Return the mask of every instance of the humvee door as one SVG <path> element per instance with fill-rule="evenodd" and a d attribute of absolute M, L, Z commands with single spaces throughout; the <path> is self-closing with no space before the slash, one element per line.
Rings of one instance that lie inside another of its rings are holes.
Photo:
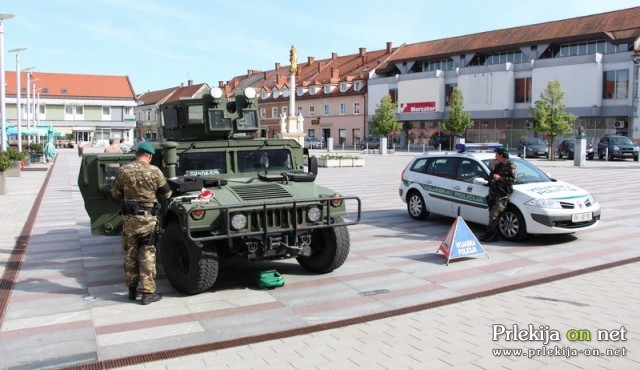
<path fill-rule="evenodd" d="M 131 162 L 135 158 L 134 154 L 85 154 L 82 159 L 78 177 L 78 185 L 84 201 L 86 211 L 90 218 L 91 222 L 91 230 L 93 235 L 120 235 L 122 228 L 122 217 L 120 213 L 120 201 L 112 197 L 110 192 L 111 186 L 120 167 L 125 164 Z"/>

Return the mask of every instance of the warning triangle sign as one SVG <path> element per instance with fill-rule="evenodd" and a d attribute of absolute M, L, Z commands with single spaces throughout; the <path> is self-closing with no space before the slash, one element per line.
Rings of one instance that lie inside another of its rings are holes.
<path fill-rule="evenodd" d="M 458 216 L 448 231 L 444 239 L 436 252 L 441 251 L 447 258 L 447 266 L 451 259 L 475 256 L 478 255 L 488 255 L 476 237 L 465 222 L 462 217 Z"/>

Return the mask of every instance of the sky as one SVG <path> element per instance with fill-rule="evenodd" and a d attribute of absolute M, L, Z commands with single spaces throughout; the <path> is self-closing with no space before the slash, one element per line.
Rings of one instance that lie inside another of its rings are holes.
<path fill-rule="evenodd" d="M 288 66 L 290 45 L 296 46 L 301 64 L 311 55 L 317 60 L 329 58 L 334 51 L 340 56 L 356 54 L 361 46 L 370 51 L 384 49 L 389 41 L 395 46 L 551 21 L 640 6 L 640 0 L 543 0 L 531 1 L 465 0 L 432 2 L 423 0 L 384 1 L 380 0 L 320 0 L 316 1 L 258 0 L 231 1 L 200 0 L 0 0 L 0 13 L 16 16 L 3 22 L 4 31 L 5 69 L 15 71 L 15 53 L 8 53 L 9 49 L 28 48 L 20 56 L 20 69 L 32 67 L 35 72 L 128 76 L 136 94 L 173 87 L 191 80 L 213 86 L 253 70 L 273 70 L 276 62 Z"/>

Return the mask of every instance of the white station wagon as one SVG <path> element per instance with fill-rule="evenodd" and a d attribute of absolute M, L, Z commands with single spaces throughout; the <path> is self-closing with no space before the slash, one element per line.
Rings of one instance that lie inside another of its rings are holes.
<path fill-rule="evenodd" d="M 403 171 L 399 192 L 400 198 L 406 203 L 409 215 L 414 219 L 425 220 L 430 213 L 453 217 L 461 216 L 465 221 L 487 225 L 489 216 L 487 203 L 489 170 L 495 157 L 494 152 L 448 152 L 417 155 Z M 510 155 L 510 160 L 516 165 L 517 175 L 508 207 L 503 214 L 499 223 L 499 229 L 503 239 L 509 241 L 518 241 L 523 239 L 529 234 L 566 234 L 595 227 L 600 219 L 601 210 L 598 202 L 586 191 L 576 186 L 553 179 L 528 161 Z"/>

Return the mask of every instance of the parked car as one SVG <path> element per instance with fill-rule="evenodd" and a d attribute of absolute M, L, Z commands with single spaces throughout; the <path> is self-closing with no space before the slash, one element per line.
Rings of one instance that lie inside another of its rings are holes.
<path fill-rule="evenodd" d="M 548 157 L 548 146 L 546 142 L 541 139 L 537 138 L 528 138 L 520 140 L 517 150 L 518 157 L 522 157 L 526 155 L 526 157 Z M 526 147 L 526 154 L 525 152 Z"/>
<path fill-rule="evenodd" d="M 363 139 L 360 144 L 360 148 L 363 149 L 379 149 L 380 145 L 380 138 L 375 136 L 368 136 Z"/>
<path fill-rule="evenodd" d="M 568 159 L 572 160 L 574 159 L 574 155 L 575 139 L 565 139 L 560 142 L 557 149 L 558 157 L 559 158 L 567 157 Z M 593 146 L 589 140 L 587 140 L 586 157 L 587 159 L 592 160 L 594 157 L 594 151 Z"/>
<path fill-rule="evenodd" d="M 304 142 L 304 146 L 305 148 L 314 149 L 322 149 L 324 146 L 324 142 L 321 140 L 315 137 L 305 137 Z"/>
<path fill-rule="evenodd" d="M 400 199 L 407 204 L 407 211 L 413 219 L 426 219 L 432 213 L 455 218 L 459 215 L 469 222 L 487 225 L 489 218 L 489 212 L 487 204 L 489 169 L 495 159 L 495 154 L 490 152 L 443 153 L 433 152 L 416 156 L 403 171 L 399 188 Z M 598 224 L 601 214 L 600 205 L 590 193 L 576 186 L 551 178 L 544 172 L 530 162 L 519 158 L 510 159 L 516 166 L 517 176 L 508 205 L 499 222 L 499 230 L 503 238 L 508 241 L 518 241 L 523 239 L 529 234 L 568 234 L 594 227 Z"/>
<path fill-rule="evenodd" d="M 620 135 L 605 135 L 599 141 L 597 150 L 599 159 L 604 159 L 606 155 L 610 161 L 616 158 L 632 158 L 638 162 L 639 146 L 633 143 L 629 137 Z"/>

